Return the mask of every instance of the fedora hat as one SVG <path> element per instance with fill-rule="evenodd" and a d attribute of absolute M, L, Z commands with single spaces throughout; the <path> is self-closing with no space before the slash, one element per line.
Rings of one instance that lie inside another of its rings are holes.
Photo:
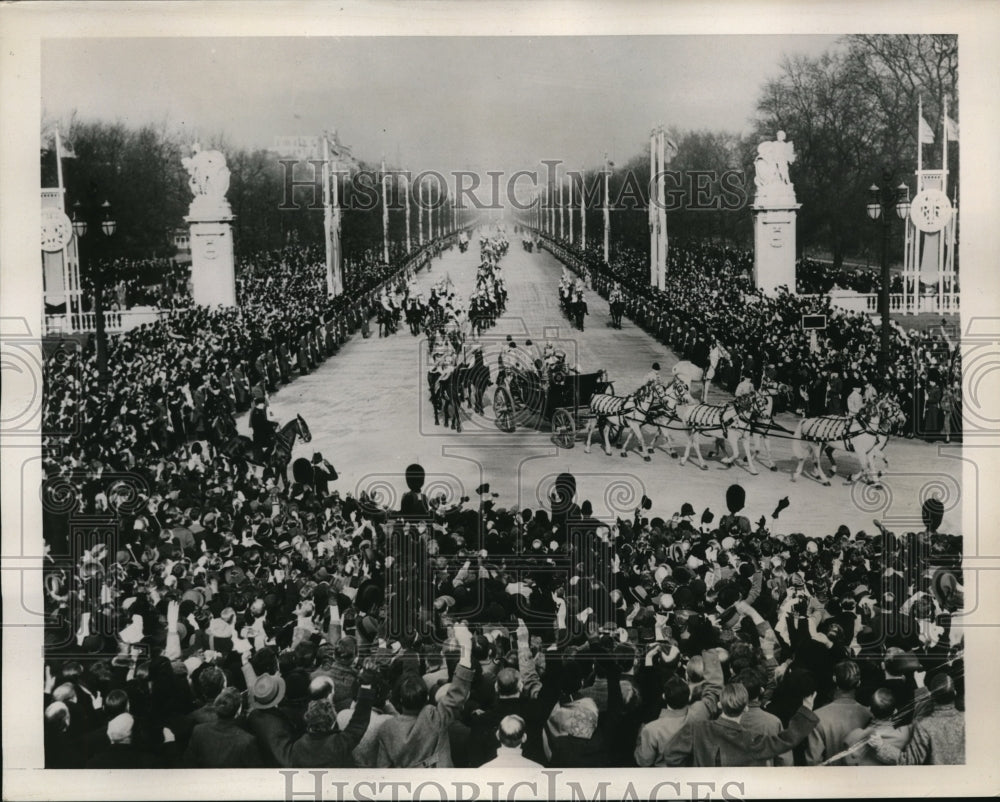
<path fill-rule="evenodd" d="M 285 682 L 282 677 L 269 674 L 265 674 L 258 677 L 252 688 L 252 708 L 257 709 L 269 709 L 279 704 L 285 695 Z"/>

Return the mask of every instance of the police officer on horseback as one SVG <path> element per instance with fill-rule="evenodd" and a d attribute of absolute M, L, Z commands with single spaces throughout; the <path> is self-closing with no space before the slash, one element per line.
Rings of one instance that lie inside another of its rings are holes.
<path fill-rule="evenodd" d="M 275 442 L 275 438 L 279 423 L 267 403 L 266 399 L 262 397 L 256 397 L 249 419 L 249 425 L 253 433 L 253 445 L 260 449 L 263 454 L 271 453 Z"/>

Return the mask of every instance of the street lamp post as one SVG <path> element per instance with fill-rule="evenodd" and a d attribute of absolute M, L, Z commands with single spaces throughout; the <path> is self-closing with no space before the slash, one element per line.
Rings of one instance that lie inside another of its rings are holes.
<path fill-rule="evenodd" d="M 94 290 L 95 336 L 95 352 L 98 372 L 101 377 L 106 376 L 107 360 L 106 333 L 103 302 L 104 280 L 102 267 L 88 254 L 87 263 L 93 278 Z M 89 230 L 87 213 L 82 210 L 80 202 L 74 203 L 71 221 L 74 233 L 78 241 L 77 247 L 82 262 L 83 252 L 82 243 Z M 110 203 L 106 200 L 101 204 L 99 225 L 103 237 L 110 238 L 115 232 L 118 225 L 112 214 Z"/>
<path fill-rule="evenodd" d="M 893 217 L 891 212 L 895 211 L 899 219 L 905 220 L 910 211 L 909 189 L 903 182 L 898 187 L 892 188 L 893 175 L 890 170 L 884 169 L 882 175 L 883 186 L 872 185 L 869 189 L 869 198 L 866 209 L 869 218 L 874 222 L 881 220 L 882 235 L 881 256 L 881 282 L 879 302 L 881 321 L 881 337 L 879 367 L 881 376 L 887 380 L 890 364 L 891 325 L 890 312 L 890 304 L 891 280 L 889 262 L 889 251 Z"/>

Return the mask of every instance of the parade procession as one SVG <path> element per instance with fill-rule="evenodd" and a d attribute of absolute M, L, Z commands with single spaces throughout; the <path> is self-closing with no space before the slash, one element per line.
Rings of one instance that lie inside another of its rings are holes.
<path fill-rule="evenodd" d="M 69 43 L 46 74 L 41 167 L 43 308 L 40 484 L 23 492 L 41 501 L 34 627 L 43 641 L 29 702 L 47 769 L 341 770 L 502 771 L 626 769 L 639 780 L 647 768 L 767 768 L 767 774 L 838 766 L 842 775 L 897 765 L 966 764 L 965 642 L 971 606 L 962 502 L 989 485 L 962 483 L 971 403 L 960 347 L 957 36 L 748 37 L 745 101 L 704 75 L 698 104 L 638 81 L 632 94 L 607 91 L 586 43 L 566 36 L 567 61 L 550 81 L 580 89 L 573 101 L 523 77 L 544 60 L 532 40 L 478 37 L 460 87 L 438 97 L 428 59 L 401 61 L 417 44 L 323 38 L 215 41 L 211 55 L 175 50 L 170 37 L 119 54 L 140 73 L 155 60 L 168 86 L 181 58 L 195 58 L 209 76 L 196 128 L 74 104 L 59 89 L 59 73 L 108 71 L 122 44 L 109 40 L 106 54 Z M 396 99 L 361 109 L 331 80 L 274 107 L 263 89 L 240 94 L 241 115 L 215 115 L 207 98 L 252 64 L 254 80 L 274 91 L 315 74 L 355 81 Z M 684 65 L 729 59 L 719 37 L 645 37 L 618 44 L 617 57 L 687 76 Z M 865 159 L 828 144 L 854 102 L 865 109 Z M 554 131 L 524 113 L 525 97 L 574 121 Z M 434 58 L 468 59 L 469 42 L 443 39 Z M 578 115 L 598 96 L 615 114 Z"/>

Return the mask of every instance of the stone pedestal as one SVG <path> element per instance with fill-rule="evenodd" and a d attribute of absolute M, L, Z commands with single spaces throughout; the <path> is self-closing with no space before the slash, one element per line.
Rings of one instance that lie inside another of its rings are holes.
<path fill-rule="evenodd" d="M 796 290 L 796 215 L 801 205 L 792 200 L 778 203 L 757 201 L 753 206 L 755 255 L 754 262 L 754 285 L 769 295 L 776 295 L 778 287 L 785 285 L 793 295 Z"/>
<path fill-rule="evenodd" d="M 233 238 L 232 237 L 231 216 L 220 216 L 216 219 L 204 219 L 189 216 L 185 218 L 190 227 L 192 293 L 195 304 L 213 307 L 219 305 L 236 306 Z"/>
<path fill-rule="evenodd" d="M 234 215 L 226 198 L 230 180 L 230 173 L 223 154 L 216 150 L 203 151 L 197 142 L 191 156 L 181 160 L 189 176 L 189 186 L 194 196 L 186 220 L 190 226 L 191 271 L 193 300 L 196 304 L 210 307 L 236 305 L 233 245 L 231 223 Z"/>

